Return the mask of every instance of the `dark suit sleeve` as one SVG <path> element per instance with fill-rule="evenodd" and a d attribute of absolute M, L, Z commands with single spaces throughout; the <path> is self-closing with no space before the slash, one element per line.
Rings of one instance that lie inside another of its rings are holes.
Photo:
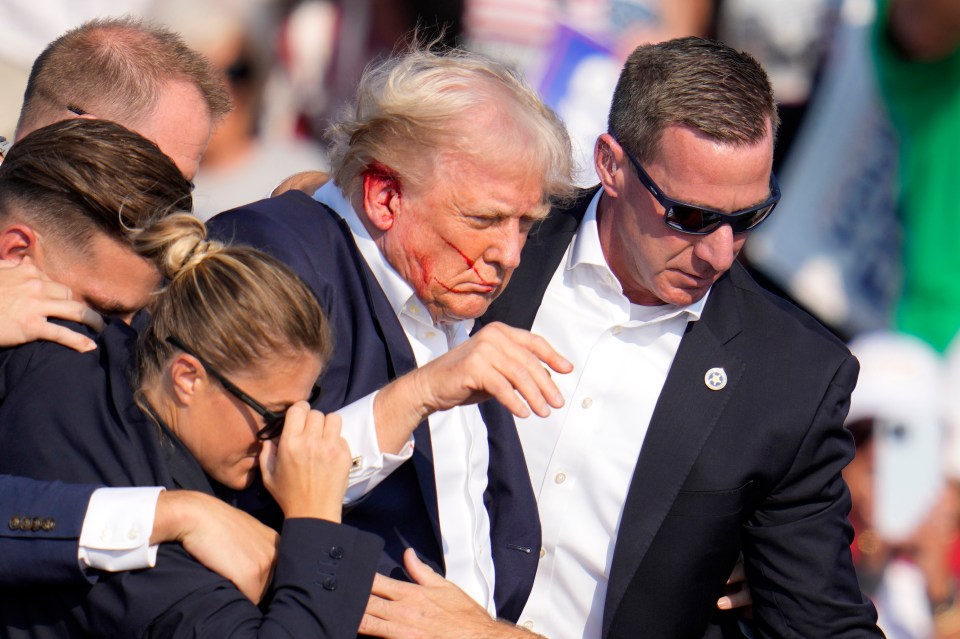
<path fill-rule="evenodd" d="M 88 582 L 78 564 L 78 541 L 89 499 L 96 486 L 37 481 L 25 478 L 0 474 L 0 586 L 83 583 Z"/>
<path fill-rule="evenodd" d="M 91 587 L 57 591 L 23 590 L 0 598 L 0 620 L 31 626 L 43 637 L 45 628 L 59 622 L 69 623 L 70 636 L 118 637 L 313 637 L 324 639 L 354 637 L 368 597 L 382 542 L 350 527 L 313 519 L 296 519 L 284 523 L 274 579 L 274 594 L 263 611 L 243 596 L 232 583 L 203 567 L 176 544 L 161 545 L 155 569 L 105 574 Z M 99 481 L 109 485 L 152 485 L 165 473 L 155 430 L 141 417 L 117 418 L 129 403 L 130 389 L 120 380 L 103 378 L 119 343 L 107 340 L 121 328 L 107 327 L 97 352 L 81 354 L 52 344 L 22 346 L 14 363 L 20 362 L 15 390 L 0 407 L 0 435 L 10 444 L 0 448 L 0 469 L 25 475 L 32 471 L 38 479 L 69 481 Z"/>
<path fill-rule="evenodd" d="M 772 493 L 764 501 L 744 526 L 744 546 L 745 566 L 753 598 L 757 629 L 762 637 L 830 637 L 835 639 L 861 637 L 883 637 L 875 625 L 875 613 L 860 591 L 851 559 L 852 529 L 847 518 L 851 503 L 849 492 L 841 476 L 841 470 L 853 458 L 854 446 L 848 432 L 842 427 L 849 405 L 849 398 L 856 381 L 859 364 L 849 355 L 838 369 L 824 396 L 790 470 Z"/>

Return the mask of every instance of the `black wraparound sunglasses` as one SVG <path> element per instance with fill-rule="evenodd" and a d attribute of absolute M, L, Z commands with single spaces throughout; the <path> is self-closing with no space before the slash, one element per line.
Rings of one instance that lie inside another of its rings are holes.
<path fill-rule="evenodd" d="M 166 337 L 166 342 L 197 359 L 207 372 L 219 381 L 226 390 L 252 409 L 264 419 L 264 427 L 257 431 L 256 436 L 259 440 L 267 440 L 279 437 L 283 429 L 287 408 L 280 411 L 270 411 L 257 401 L 226 378 L 202 358 L 174 337 Z M 312 405 L 321 397 L 321 388 L 320 384 L 315 384 L 307 401 Z"/>
<path fill-rule="evenodd" d="M 770 176 L 770 197 L 764 202 L 736 212 L 728 213 L 705 207 L 675 200 L 665 195 L 630 152 L 621 145 L 636 171 L 640 181 L 664 209 L 664 223 L 670 228 L 686 234 L 703 235 L 710 234 L 724 224 L 730 224 L 733 234 L 740 234 L 752 230 L 769 217 L 781 197 L 779 186 L 773 172 Z"/>

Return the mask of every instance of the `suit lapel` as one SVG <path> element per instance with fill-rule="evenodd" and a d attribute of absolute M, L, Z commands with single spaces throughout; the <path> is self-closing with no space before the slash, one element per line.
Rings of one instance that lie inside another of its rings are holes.
<path fill-rule="evenodd" d="M 388 373 L 391 380 L 417 368 L 416 360 L 408 339 L 382 288 L 357 247 L 346 221 L 324 205 L 335 219 L 354 260 L 360 270 L 362 288 L 371 312 L 371 320 L 386 349 L 389 369 Z M 435 474 L 433 465 L 432 444 L 428 421 L 424 420 L 414 431 L 415 446 L 412 461 L 432 526 L 438 547 L 442 547 L 439 523 L 439 512 Z"/>
<path fill-rule="evenodd" d="M 626 499 L 613 557 L 603 616 L 603 637 L 608 636 L 611 622 L 628 586 L 637 572 L 647 550 L 656 535 L 707 439 L 737 387 L 743 372 L 743 362 L 724 345 L 741 330 L 735 291 L 728 273 L 715 284 L 700 321 L 689 323 L 653 413 Z M 710 390 L 705 383 L 705 372 L 714 367 L 723 368 L 727 376 L 726 386 L 719 391 Z"/>

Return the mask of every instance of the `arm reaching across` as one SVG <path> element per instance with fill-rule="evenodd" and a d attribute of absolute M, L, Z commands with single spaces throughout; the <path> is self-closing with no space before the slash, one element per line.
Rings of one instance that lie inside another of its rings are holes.
<path fill-rule="evenodd" d="M 52 317 L 80 322 L 88 325 L 98 331 L 103 329 L 103 320 L 99 315 L 82 303 L 71 299 L 70 289 L 49 279 L 32 264 L 24 263 L 13 265 L 7 262 L 0 262 L 0 346 L 11 346 L 37 340 L 53 341 L 82 352 L 92 350 L 97 346 L 92 340 L 63 326 L 47 321 Z"/>
<path fill-rule="evenodd" d="M 294 174 L 282 181 L 271 193 L 272 197 L 280 195 L 291 190 L 298 190 L 306 193 L 311 196 L 322 186 L 328 182 L 330 178 L 330 174 L 322 171 L 305 171 Z"/>
<path fill-rule="evenodd" d="M 151 544 L 177 541 L 200 563 L 229 580 L 247 597 L 256 604 L 261 600 L 271 579 L 279 537 L 276 532 L 245 513 L 212 496 L 196 491 L 163 491 L 158 499 Z"/>
<path fill-rule="evenodd" d="M 420 422 L 434 412 L 494 398 L 517 416 L 528 417 L 532 411 L 540 416 L 548 415 L 551 407 L 560 408 L 564 400 L 547 367 L 558 373 L 569 373 L 573 366 L 542 338 L 527 331 L 497 322 L 485 327 L 467 341 L 435 360 L 393 381 L 381 390 L 373 404 L 378 437 L 382 451 L 397 452 Z"/>
<path fill-rule="evenodd" d="M 415 583 L 402 582 L 378 574 L 375 578 L 370 599 L 359 629 L 360 633 L 390 639 L 415 636 L 424 639 L 530 639 L 540 636 L 523 629 L 495 619 L 453 583 L 443 578 L 418 559 L 413 549 L 407 549 L 404 555 L 405 568 Z"/>

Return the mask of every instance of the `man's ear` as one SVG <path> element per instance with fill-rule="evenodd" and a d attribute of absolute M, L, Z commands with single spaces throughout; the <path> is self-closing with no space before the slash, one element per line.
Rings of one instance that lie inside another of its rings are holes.
<path fill-rule="evenodd" d="M 37 233 L 31 226 L 23 223 L 13 223 L 0 229 L 0 259 L 14 264 L 18 264 L 27 258 L 33 259 L 34 263 L 38 262 L 36 258 L 39 248 Z"/>
<path fill-rule="evenodd" d="M 185 405 L 191 404 L 199 393 L 203 391 L 205 386 L 210 384 L 205 370 L 194 356 L 183 353 L 178 353 L 169 364 L 168 375 L 171 386 L 178 403 Z"/>
<path fill-rule="evenodd" d="M 382 232 L 388 231 L 393 225 L 402 197 L 402 191 L 399 178 L 393 171 L 381 166 L 372 166 L 367 168 L 363 174 L 363 206 L 368 220 L 374 227 Z"/>
<path fill-rule="evenodd" d="M 606 194 L 612 197 L 618 197 L 623 187 L 624 172 L 622 168 L 625 157 L 623 149 L 615 139 L 607 132 L 599 136 L 595 144 L 594 157 L 595 169 Z"/>

